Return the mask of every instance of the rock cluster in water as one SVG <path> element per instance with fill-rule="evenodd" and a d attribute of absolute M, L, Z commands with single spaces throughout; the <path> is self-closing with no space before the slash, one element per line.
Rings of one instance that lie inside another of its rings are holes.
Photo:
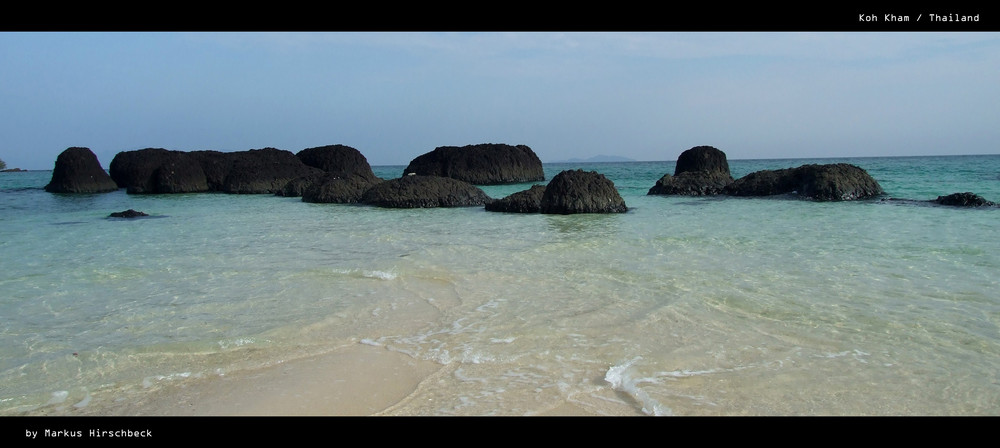
<path fill-rule="evenodd" d="M 788 194 L 819 201 L 841 201 L 874 198 L 883 194 L 882 186 L 864 170 L 851 164 L 812 164 L 786 169 L 757 171 L 735 180 L 731 177 L 726 156 L 721 150 L 707 146 L 699 146 L 683 152 L 678 160 L 674 176 L 665 175 L 649 190 L 648 195 L 719 195 L 742 196 L 766 196 Z"/>
<path fill-rule="evenodd" d="M 547 185 L 534 185 L 530 188 L 493 201 L 485 206 L 486 211 L 517 213 L 569 214 L 596 213 L 626 213 L 628 209 L 613 182 L 602 174 L 593 171 L 573 170 L 565 170 L 553 177 Z"/>
<path fill-rule="evenodd" d="M 477 185 L 492 185 L 540 181 L 545 179 L 542 164 L 535 153 L 527 145 L 512 145 L 487 143 L 460 147 L 450 146 L 442 146 L 413 159 L 404 171 L 404 175 L 412 174 L 453 178 Z"/>
<path fill-rule="evenodd" d="M 884 193 L 879 183 L 864 170 L 854 165 L 839 163 L 835 164 L 811 164 L 793 168 L 774 170 L 764 170 L 748 174 L 726 187 L 725 194 L 736 196 L 763 196 L 783 194 L 796 194 L 800 197 L 821 201 L 842 201 L 874 198 Z"/>
<path fill-rule="evenodd" d="M 651 187 L 647 195 L 689 195 L 693 196 L 710 195 L 715 195 L 723 193 L 726 187 L 734 181 L 731 175 L 726 155 L 722 151 L 710 146 L 698 146 L 682 152 L 677 160 L 674 175 L 666 174 Z"/>
<path fill-rule="evenodd" d="M 490 143 L 460 147 L 441 146 L 412 160 L 401 178 L 386 181 L 377 177 L 360 151 L 346 145 L 330 145 L 305 149 L 297 153 L 271 148 L 232 152 L 206 151 L 185 152 L 156 148 L 119 152 L 105 173 L 95 155 L 88 148 L 71 147 L 57 157 L 52 179 L 45 189 L 57 193 L 103 193 L 125 188 L 129 194 L 154 194 L 211 192 L 242 194 L 271 194 L 302 198 L 303 202 L 328 203 L 356 203 L 395 208 L 484 206 L 488 212 L 569 214 L 582 213 L 622 213 L 629 210 L 612 182 L 600 173 L 569 169 L 554 176 L 547 185 L 538 185 L 501 199 L 492 199 L 476 186 L 544 180 L 541 163 L 530 147 Z M 666 174 L 646 193 L 650 195 L 693 195 L 764 196 L 792 194 L 817 201 L 843 201 L 873 198 L 885 194 L 879 184 L 864 170 L 851 164 L 811 164 L 787 169 L 761 170 L 733 180 L 725 153 L 711 146 L 698 146 L 680 153 L 673 175 Z M 999 206 L 975 194 L 967 192 L 943 196 L 925 203 L 966 207 Z"/>
<path fill-rule="evenodd" d="M 244 194 L 278 193 L 289 181 L 311 174 L 323 174 L 322 170 L 305 164 L 294 154 L 288 151 L 271 148 L 232 152 L 206 151 L 183 152 L 156 148 L 119 152 L 111 162 L 109 172 L 117 184 L 132 194 L 150 194 L 212 192 Z"/>

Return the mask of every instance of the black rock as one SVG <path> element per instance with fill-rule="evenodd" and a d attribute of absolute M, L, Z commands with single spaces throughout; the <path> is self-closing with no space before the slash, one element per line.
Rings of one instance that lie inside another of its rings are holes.
<path fill-rule="evenodd" d="M 363 193 L 361 203 L 383 207 L 396 208 L 455 207 L 472 206 L 481 206 L 493 200 L 480 189 L 470 183 L 446 177 L 431 176 L 407 175 L 400 178 L 385 181 L 376 184 Z"/>
<path fill-rule="evenodd" d="M 138 150 L 120 152 L 113 159 L 110 166 L 110 174 L 117 184 L 126 189 L 129 194 L 155 194 L 204 192 L 210 190 L 206 176 L 199 160 L 188 153 L 160 148 L 147 148 Z"/>
<path fill-rule="evenodd" d="M 363 195 L 368 189 L 383 181 L 377 177 L 356 173 L 346 174 L 331 172 L 312 180 L 311 184 L 303 190 L 301 195 L 303 202 L 316 203 L 356 203 L 361 201 Z"/>
<path fill-rule="evenodd" d="M 111 163 L 111 175 L 119 185 L 125 187 L 129 193 L 182 193 L 216 191 L 247 194 L 272 194 L 280 192 L 291 180 L 312 174 L 322 174 L 323 170 L 305 165 L 293 152 L 270 148 L 234 152 L 202 151 L 188 152 L 167 150 L 160 148 L 149 148 L 140 150 L 120 152 Z"/>
<path fill-rule="evenodd" d="M 447 146 L 439 147 L 412 160 L 404 171 L 403 175 L 414 174 L 425 176 L 437 176 L 453 178 L 477 185 L 490 185 L 529 182 L 544 180 L 544 173 L 541 161 L 527 145 L 490 144 L 467 145 L 463 147 Z"/>
<path fill-rule="evenodd" d="M 726 155 L 722 151 L 710 146 L 699 146 L 684 151 L 677 159 L 674 175 L 666 174 L 648 191 L 647 195 L 687 195 L 694 196 L 723 194 L 725 188 L 734 181 L 731 175 Z"/>
<path fill-rule="evenodd" d="M 355 174 L 372 181 L 376 179 L 369 163 L 362 153 L 353 147 L 342 145 L 330 145 L 305 149 L 295 154 L 306 165 L 321 169 L 326 172 L 340 174 L 345 176 Z"/>
<path fill-rule="evenodd" d="M 737 180 L 725 188 L 725 194 L 737 196 L 761 196 L 796 193 L 800 197 L 821 201 L 841 201 L 873 198 L 885 194 L 878 182 L 864 170 L 854 165 L 839 163 L 835 164 L 813 164 L 787 169 L 757 171 Z"/>
<path fill-rule="evenodd" d="M 245 194 L 274 194 L 282 190 L 288 182 L 301 177 L 316 173 L 323 173 L 320 169 L 306 165 L 294 154 L 288 151 L 271 148 L 259 149 L 229 153 L 225 153 L 231 162 L 228 172 L 221 186 L 221 191 L 228 193 Z"/>
<path fill-rule="evenodd" d="M 109 215 L 109 217 L 116 218 L 133 218 L 149 216 L 149 215 L 143 212 L 138 211 L 131 209 L 121 212 L 114 212 Z"/>
<path fill-rule="evenodd" d="M 556 175 L 545 188 L 540 205 L 540 212 L 547 214 L 606 213 L 623 213 L 627 211 L 626 205 L 613 183 L 602 174 L 595 172 L 586 172 L 582 170 L 566 170 Z"/>
<path fill-rule="evenodd" d="M 996 202 L 989 201 L 980 196 L 970 192 L 965 192 L 963 193 L 955 193 L 944 196 L 939 196 L 934 202 L 942 205 L 966 207 L 981 207 L 986 206 L 990 207 L 997 206 Z"/>
<path fill-rule="evenodd" d="M 50 183 L 46 185 L 45 190 L 54 193 L 101 193 L 115 191 L 119 189 L 118 185 L 101 166 L 96 156 L 89 148 L 79 147 L 70 147 L 63 151 L 57 158 Z"/>
<path fill-rule="evenodd" d="M 277 196 L 292 197 L 302 197 L 305 191 L 310 187 L 318 180 L 324 177 L 324 174 L 314 173 L 291 180 L 279 191 L 275 193 Z"/>
<path fill-rule="evenodd" d="M 527 190 L 514 193 L 504 198 L 495 200 L 489 203 L 485 204 L 485 210 L 489 211 L 515 213 L 539 213 L 541 209 L 541 200 L 546 187 L 542 185 L 534 185 Z"/>

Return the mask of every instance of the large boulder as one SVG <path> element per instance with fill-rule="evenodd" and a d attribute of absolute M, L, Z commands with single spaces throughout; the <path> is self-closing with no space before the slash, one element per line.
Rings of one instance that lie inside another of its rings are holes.
<path fill-rule="evenodd" d="M 376 178 L 367 160 L 361 152 L 352 147 L 338 144 L 304 149 L 295 155 L 305 164 L 322 170 L 329 173 L 335 173 L 345 175 L 356 174 L 373 181 Z"/>
<path fill-rule="evenodd" d="M 174 151 L 161 148 L 148 148 L 138 150 L 119 152 L 112 161 L 109 170 L 112 178 L 130 194 L 151 194 L 204 192 L 209 190 L 209 185 L 199 160 L 182 151 Z"/>
<path fill-rule="evenodd" d="M 264 148 L 245 151 L 235 152 L 227 154 L 231 161 L 228 173 L 222 185 L 221 191 L 229 193 L 244 194 L 274 194 L 282 190 L 285 185 L 292 180 L 315 173 L 323 173 L 320 169 L 306 165 L 293 152 L 271 148 Z"/>
<path fill-rule="evenodd" d="M 130 193 L 181 193 L 215 191 L 246 194 L 273 194 L 279 192 L 291 180 L 312 174 L 322 174 L 323 170 L 305 165 L 293 152 L 269 148 L 233 152 L 203 151 L 188 152 L 167 150 L 160 148 L 148 148 L 140 150 L 121 152 L 113 160 L 110 169 L 112 178 Z"/>
<path fill-rule="evenodd" d="M 726 194 L 737 196 L 759 196 L 796 193 L 800 197 L 821 201 L 841 201 L 873 198 L 885 194 L 879 183 L 864 170 L 854 165 L 839 163 L 835 164 L 812 164 L 786 169 L 757 171 L 737 180 L 724 189 Z"/>
<path fill-rule="evenodd" d="M 541 161 L 527 145 L 512 145 L 488 143 L 461 147 L 449 146 L 442 146 L 413 159 L 404 171 L 404 175 L 413 174 L 425 176 L 437 176 L 453 178 L 477 185 L 490 185 L 529 182 L 544 180 L 544 173 Z"/>
<path fill-rule="evenodd" d="M 57 156 L 50 183 L 45 186 L 46 191 L 56 193 L 101 193 L 115 191 L 119 189 L 118 185 L 101 166 L 96 155 L 89 148 L 79 147 L 69 147 Z"/>
<path fill-rule="evenodd" d="M 400 178 L 389 180 L 376 184 L 367 190 L 362 196 L 361 202 L 366 204 L 391 208 L 461 207 L 466 206 L 481 206 L 493 200 L 485 192 L 470 183 L 446 177 L 434 176 L 407 175 Z"/>
<path fill-rule="evenodd" d="M 542 196 L 540 206 L 540 212 L 548 214 L 606 213 L 623 213 L 627 211 L 626 205 L 613 183 L 603 175 L 597 172 L 578 170 L 566 170 L 556 175 L 547 185 Z"/>
<path fill-rule="evenodd" d="M 361 201 L 362 197 L 367 190 L 383 180 L 373 176 L 356 173 L 345 174 L 337 172 L 331 172 L 317 178 L 299 178 L 309 182 L 309 186 L 305 187 L 301 194 L 303 202 L 316 203 L 356 203 Z M 290 188 L 295 181 L 285 187 L 285 193 L 289 192 Z"/>
<path fill-rule="evenodd" d="M 503 198 L 495 200 L 489 203 L 485 204 L 485 210 L 489 211 L 515 213 L 539 213 L 541 209 L 541 200 L 546 188 L 544 185 L 534 185 L 529 189 L 514 193 Z"/>
<path fill-rule="evenodd" d="M 233 153 L 210 150 L 200 150 L 187 153 L 199 163 L 206 178 L 209 191 L 216 192 L 224 191 L 224 185 L 232 167 Z"/>
<path fill-rule="evenodd" d="M 648 191 L 647 195 L 689 195 L 694 196 L 723 194 L 725 188 L 734 181 L 731 175 L 726 154 L 719 149 L 709 146 L 698 146 L 685 151 L 677 158 L 674 175 L 666 174 Z"/>
<path fill-rule="evenodd" d="M 277 196 L 290 197 L 302 197 L 306 190 L 310 188 L 316 181 L 321 179 L 327 174 L 314 173 L 291 180 L 279 191 L 275 193 Z"/>
<path fill-rule="evenodd" d="M 934 202 L 941 205 L 968 207 L 981 207 L 985 206 L 992 207 L 997 206 L 996 202 L 989 201 L 980 196 L 970 192 L 965 192 L 963 193 L 955 193 L 944 196 L 939 196 Z"/>

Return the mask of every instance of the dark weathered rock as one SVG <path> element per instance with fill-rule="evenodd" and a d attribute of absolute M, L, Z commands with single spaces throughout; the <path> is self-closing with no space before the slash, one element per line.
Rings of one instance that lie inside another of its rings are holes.
<path fill-rule="evenodd" d="M 148 148 L 139 150 L 119 152 L 110 164 L 110 176 L 131 194 L 193 193 L 209 191 L 207 180 L 199 160 L 182 151 L 174 151 L 161 148 Z"/>
<path fill-rule="evenodd" d="M 558 174 L 548 183 L 543 194 L 540 205 L 540 212 L 548 214 L 603 213 L 623 213 L 627 211 L 626 205 L 613 183 L 602 174 L 595 172 L 586 172 L 582 170 L 567 170 Z"/>
<path fill-rule="evenodd" d="M 215 191 L 231 193 L 262 194 L 279 192 L 291 180 L 312 174 L 322 174 L 323 170 L 307 166 L 291 152 L 272 148 L 234 152 L 202 151 L 188 152 L 167 150 L 160 148 L 149 148 L 140 150 L 120 152 L 111 163 L 111 177 L 130 193 L 181 193 Z"/>
<path fill-rule="evenodd" d="M 647 195 L 689 195 L 694 196 L 723 194 L 725 188 L 734 181 L 731 175 L 726 155 L 722 151 L 710 146 L 698 146 L 682 152 L 676 163 L 674 175 L 666 174 L 648 191 Z"/>
<path fill-rule="evenodd" d="M 762 170 L 750 173 L 745 176 L 735 180 L 732 184 L 726 187 L 725 194 L 736 196 L 765 196 L 794 193 L 797 189 L 794 173 L 795 168 L 787 168 L 789 169 L 767 170 Z"/>
<path fill-rule="evenodd" d="M 370 177 L 359 173 L 344 174 L 331 172 L 317 178 L 307 187 L 303 191 L 301 195 L 303 202 L 318 203 L 355 203 L 360 202 L 364 193 L 370 188 L 383 180 L 374 176 Z"/>
<path fill-rule="evenodd" d="M 116 218 L 130 218 L 145 217 L 150 215 L 143 212 L 134 210 L 135 209 L 131 209 L 121 212 L 114 212 L 109 215 L 109 217 Z"/>
<path fill-rule="evenodd" d="M 326 175 L 317 173 L 315 174 L 311 174 L 294 179 L 290 181 L 279 191 L 275 193 L 277 196 L 292 197 L 302 197 L 305 191 L 315 182 Z"/>
<path fill-rule="evenodd" d="M 728 174 L 714 173 L 704 173 L 687 172 L 673 176 L 666 174 L 648 191 L 647 195 L 672 195 L 701 196 L 722 194 L 727 186 L 733 182 L 732 176 Z"/>
<path fill-rule="evenodd" d="M 479 185 L 490 185 L 539 181 L 544 180 L 544 173 L 541 161 L 533 151 L 526 145 L 513 146 L 504 144 L 490 144 L 467 145 L 463 147 L 443 146 L 413 159 L 404 171 L 404 176 L 413 173 L 419 175 L 448 177 Z"/>
<path fill-rule="evenodd" d="M 292 180 L 315 173 L 323 173 L 320 169 L 306 165 L 294 154 L 288 151 L 271 148 L 265 148 L 246 151 L 227 153 L 232 162 L 229 168 L 228 174 L 223 182 L 221 191 L 229 193 L 244 194 L 274 194 L 282 190 L 285 185 Z"/>
<path fill-rule="evenodd" d="M 485 204 L 485 210 L 489 211 L 515 213 L 539 213 L 541 209 L 541 200 L 545 190 L 545 185 L 533 185 L 530 189 L 514 193 L 504 198 L 495 200 L 489 203 Z"/>
<path fill-rule="evenodd" d="M 796 181 L 798 185 L 798 195 L 820 201 L 840 201 L 866 199 L 873 198 L 884 194 L 883 190 L 876 180 L 860 167 L 843 163 L 836 164 L 814 164 L 801 166 L 796 171 Z"/>
<path fill-rule="evenodd" d="M 864 170 L 851 164 L 839 163 L 835 164 L 813 164 L 787 169 L 759 171 L 738 179 L 725 189 L 726 194 L 737 196 L 759 196 L 796 193 L 800 197 L 821 201 L 841 201 L 873 198 L 884 194 L 881 185 Z"/>
<path fill-rule="evenodd" d="M 361 202 L 382 207 L 397 208 L 454 207 L 473 206 L 481 206 L 493 200 L 480 189 L 470 183 L 446 177 L 431 176 L 407 175 L 400 178 L 385 181 L 374 185 L 363 194 Z"/>
<path fill-rule="evenodd" d="M 730 174 L 730 170 L 726 154 L 722 151 L 712 146 L 697 146 L 682 152 L 678 157 L 676 162 L 674 176 L 686 173 L 696 173 L 701 172 Z"/>
<path fill-rule="evenodd" d="M 217 192 L 224 191 L 224 185 L 232 167 L 232 162 L 233 158 L 232 153 L 210 150 L 200 150 L 187 153 L 193 158 L 198 161 L 204 173 L 208 187 L 208 191 Z"/>
<path fill-rule="evenodd" d="M 980 196 L 970 192 L 965 192 L 963 193 L 955 193 L 944 196 L 939 196 L 934 202 L 942 205 L 966 207 L 981 207 L 985 206 L 992 207 L 997 206 L 996 202 L 989 201 Z"/>
<path fill-rule="evenodd" d="M 57 158 L 50 183 L 46 185 L 45 190 L 54 193 L 101 193 L 115 191 L 119 189 L 118 185 L 101 166 L 96 156 L 89 148 L 79 147 L 70 147 L 62 152 Z"/>
<path fill-rule="evenodd" d="M 295 154 L 306 165 L 321 169 L 326 172 L 344 175 L 356 174 L 372 181 L 376 178 L 369 163 L 362 153 L 353 147 L 342 145 L 330 145 L 305 149 Z"/>

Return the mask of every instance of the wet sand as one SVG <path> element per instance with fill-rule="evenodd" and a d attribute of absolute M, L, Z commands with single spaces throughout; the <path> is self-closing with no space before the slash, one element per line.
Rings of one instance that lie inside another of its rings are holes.
<path fill-rule="evenodd" d="M 381 347 L 357 344 L 332 353 L 294 360 L 266 368 L 223 376 L 193 379 L 157 390 L 136 401 L 76 408 L 68 407 L 59 411 L 49 408 L 41 413 L 47 415 L 122 416 L 406 416 L 406 404 L 421 399 L 421 385 L 451 374 L 451 368 L 433 362 L 420 360 Z M 593 415 L 570 403 L 561 403 L 538 415 L 572 416 Z"/>

